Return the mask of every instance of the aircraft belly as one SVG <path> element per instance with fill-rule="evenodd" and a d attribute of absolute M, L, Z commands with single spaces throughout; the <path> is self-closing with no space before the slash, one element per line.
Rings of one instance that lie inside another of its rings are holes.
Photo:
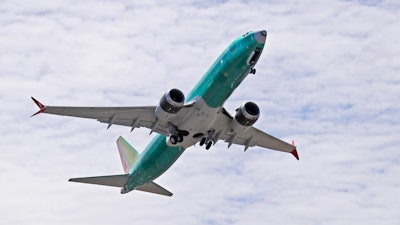
<path fill-rule="evenodd" d="M 179 158 L 184 151 L 184 148 L 179 146 L 168 146 L 166 143 L 166 137 L 162 135 L 157 134 L 143 152 L 134 167 L 131 172 L 130 178 L 126 186 L 130 189 L 134 189 L 136 186 L 144 184 L 152 181 L 164 173 L 167 169 L 171 167 L 175 161 Z"/>
<path fill-rule="evenodd" d="M 208 106 L 202 98 L 196 96 L 195 100 L 194 111 L 181 122 L 177 127 L 180 129 L 189 131 L 189 135 L 185 137 L 183 142 L 178 145 L 172 145 L 164 135 L 157 134 L 148 146 L 143 152 L 131 172 L 130 178 L 127 185 L 129 189 L 134 189 L 135 187 L 152 181 L 161 175 L 169 168 L 173 165 L 176 160 L 180 157 L 184 150 L 198 142 L 201 137 L 192 137 L 200 133 L 205 134 L 211 129 L 217 114 L 221 111 L 222 107 L 216 108 L 212 108 Z"/>
<path fill-rule="evenodd" d="M 185 136 L 183 142 L 178 144 L 185 148 L 192 146 L 196 143 L 201 140 L 201 138 L 207 134 L 207 132 L 213 129 L 213 125 L 218 115 L 222 111 L 222 107 L 214 108 L 209 107 L 201 97 L 195 97 L 195 102 L 192 113 L 188 116 L 182 121 L 178 124 L 175 125 L 181 130 L 189 131 L 189 135 Z M 167 145 L 173 146 L 171 143 L 167 142 Z"/>

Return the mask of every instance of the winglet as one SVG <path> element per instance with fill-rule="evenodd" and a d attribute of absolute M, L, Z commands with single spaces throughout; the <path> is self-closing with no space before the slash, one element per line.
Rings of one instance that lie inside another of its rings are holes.
<path fill-rule="evenodd" d="M 290 152 L 298 161 L 299 159 L 299 158 L 296 148 L 296 146 L 294 150 Z M 292 140 L 292 145 L 295 146 L 294 140 Z"/>
<path fill-rule="evenodd" d="M 291 152 L 290 152 L 298 161 L 299 159 L 299 157 L 296 149 L 295 149 Z"/>
<path fill-rule="evenodd" d="M 31 98 L 39 108 L 40 110 L 31 116 L 32 117 L 36 115 L 45 111 L 46 107 L 47 106 L 45 106 L 40 102 L 36 99 L 32 97 Z"/>

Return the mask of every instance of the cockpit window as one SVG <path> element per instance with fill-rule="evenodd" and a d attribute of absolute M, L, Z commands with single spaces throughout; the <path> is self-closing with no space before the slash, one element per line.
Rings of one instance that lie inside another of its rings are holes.
<path fill-rule="evenodd" d="M 241 36 L 243 37 L 247 36 L 247 35 L 251 32 L 246 32 L 246 33 Z"/>

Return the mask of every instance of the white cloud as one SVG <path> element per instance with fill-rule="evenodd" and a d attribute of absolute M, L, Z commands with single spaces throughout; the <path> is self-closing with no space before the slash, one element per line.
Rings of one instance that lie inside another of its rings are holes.
<path fill-rule="evenodd" d="M 0 102 L 3 108 L 0 118 L 0 178 L 3 182 L 0 191 L 0 223 L 9 224 L 31 223 L 86 224 L 134 223 L 197 224 L 286 224 L 291 223 L 314 224 L 395 224 L 399 222 L 399 156 L 398 150 L 400 81 L 399 76 L 399 4 L 393 1 L 358 1 L 294 2 L 233 1 L 178 3 L 174 1 L 161 4 L 157 2 L 135 3 L 128 1 L 93 1 L 83 3 L 43 1 L 34 4 L 23 1 L 6 1 L 1 3 L 0 34 Z M 253 148 L 244 153 L 242 148 L 233 146 L 227 151 L 225 143 L 218 143 L 213 150 L 205 151 L 201 147 L 190 148 L 157 182 L 176 194 L 171 198 L 136 192 L 121 196 L 118 189 L 68 183 L 67 178 L 90 175 L 116 174 L 122 172 L 115 144 L 117 137 L 122 134 L 141 150 L 150 139 L 146 130 L 135 130 L 131 135 L 128 128 L 114 126 L 107 130 L 105 125 L 92 121 L 44 115 L 28 118 L 37 110 L 29 98 L 31 94 L 50 105 L 154 105 L 168 88 L 177 87 L 187 93 L 227 45 L 244 31 L 268 29 L 267 46 L 257 66 L 257 74 L 247 78 L 226 103 L 226 108 L 232 111 L 245 101 L 253 100 L 261 107 L 262 115 L 256 126 L 288 141 L 294 138 L 299 147 L 300 161 L 296 161 L 288 154 Z"/>

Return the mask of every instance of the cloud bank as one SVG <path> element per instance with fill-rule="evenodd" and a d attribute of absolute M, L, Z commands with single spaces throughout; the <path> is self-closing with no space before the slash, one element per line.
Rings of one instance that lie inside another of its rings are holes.
<path fill-rule="evenodd" d="M 320 2 L 252 1 L 175 1 L 136 3 L 129 1 L 91 1 L 41 1 L 34 4 L 24 1 L 3 1 L 0 5 L 0 102 L 3 108 L 0 118 L 0 178 L 2 182 L 0 190 L 0 223 L 5 224 L 72 224 L 108 224 L 112 223 L 163 224 L 370 224 L 399 224 L 400 190 L 399 117 L 400 113 L 399 38 L 399 4 L 394 1 L 324 1 Z M 151 140 L 146 130 L 135 130 L 131 135 L 128 128 L 113 126 L 110 130 L 95 121 L 45 115 L 29 118 L 37 109 L 28 97 L 33 95 L 48 105 L 78 105 L 111 106 L 154 105 L 168 88 L 176 87 L 187 93 L 229 43 L 243 33 L 266 28 L 268 35 L 266 47 L 257 65 L 257 74 L 247 78 L 226 103 L 226 108 L 232 111 L 242 103 L 251 100 L 259 104 L 262 114 L 256 126 L 287 141 L 295 139 L 301 159 L 298 163 L 289 155 L 252 147 L 245 154 L 240 146 L 232 146 L 228 151 L 225 143 L 218 143 L 210 152 L 198 147 L 188 149 L 172 168 L 156 181 L 174 193 L 172 199 L 134 191 L 121 196 L 118 189 L 69 183 L 67 178 L 94 175 L 118 174 L 122 172 L 115 144 L 117 137 L 122 134 L 140 150 Z"/>

